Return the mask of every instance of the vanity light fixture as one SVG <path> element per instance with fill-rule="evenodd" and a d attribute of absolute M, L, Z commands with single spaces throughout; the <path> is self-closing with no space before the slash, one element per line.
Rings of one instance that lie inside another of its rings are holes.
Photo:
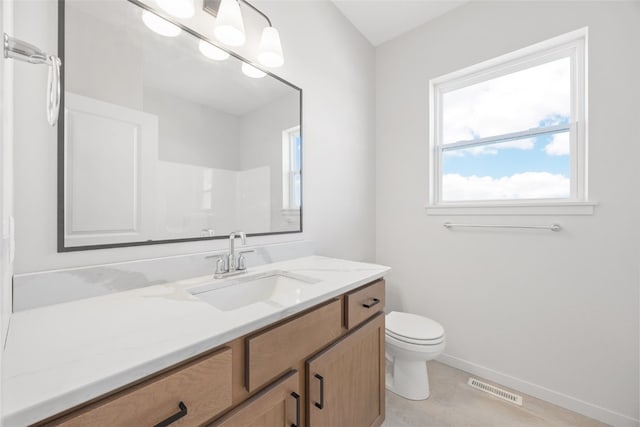
<path fill-rule="evenodd" d="M 247 76 L 253 78 L 261 78 L 266 76 L 265 72 L 249 64 L 250 63 L 243 62 L 241 68 L 243 73 Z"/>
<path fill-rule="evenodd" d="M 269 67 L 279 67 L 283 65 L 284 59 L 281 42 L 278 30 L 273 26 L 271 21 L 268 16 L 246 0 L 204 0 L 204 10 L 217 17 L 214 26 L 214 35 L 221 42 L 230 46 L 240 46 L 244 44 L 246 36 L 240 6 L 241 3 L 245 5 L 263 17 L 269 25 L 263 29 L 261 38 L 259 43 L 258 60 L 262 65 Z"/>
<path fill-rule="evenodd" d="M 154 32 L 163 36 L 170 37 L 175 37 L 179 35 L 182 30 L 178 27 L 157 15 L 146 10 L 142 11 L 142 19 L 145 25 Z"/>
<path fill-rule="evenodd" d="M 210 59 L 218 61 L 222 61 L 228 59 L 230 55 L 223 50 L 204 40 L 199 40 L 199 51 L 206 57 Z"/>
<path fill-rule="evenodd" d="M 222 0 L 218 9 L 216 22 L 215 22 L 213 31 L 216 38 L 221 42 L 230 46 L 242 46 L 246 40 L 242 15 L 238 1 L 234 0 Z"/>
<path fill-rule="evenodd" d="M 284 61 L 281 43 L 278 30 L 271 26 L 268 26 L 263 29 L 262 35 L 259 46 L 258 60 L 262 64 L 268 67 L 279 67 L 283 65 Z"/>
<path fill-rule="evenodd" d="M 195 0 L 156 0 L 158 6 L 166 12 L 177 18 L 190 18 L 194 16 L 195 12 Z"/>

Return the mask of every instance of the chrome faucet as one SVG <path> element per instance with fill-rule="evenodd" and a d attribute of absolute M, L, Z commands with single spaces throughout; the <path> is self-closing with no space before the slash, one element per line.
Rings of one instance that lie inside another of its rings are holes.
<path fill-rule="evenodd" d="M 227 254 L 223 255 L 216 255 L 212 258 L 217 258 L 216 267 L 214 278 L 222 278 L 234 275 L 241 274 L 246 272 L 246 263 L 244 254 L 254 252 L 254 249 L 239 251 L 237 256 L 236 254 L 235 247 L 235 238 L 237 237 L 241 238 L 243 245 L 246 245 L 246 234 L 241 231 L 235 231 L 229 234 L 229 250 Z"/>

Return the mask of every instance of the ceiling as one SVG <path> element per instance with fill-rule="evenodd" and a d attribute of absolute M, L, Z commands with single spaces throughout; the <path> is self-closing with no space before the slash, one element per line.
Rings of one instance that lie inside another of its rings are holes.
<path fill-rule="evenodd" d="M 468 3 L 468 0 L 332 0 L 338 8 L 361 33 L 375 46 L 379 45 L 413 29 L 451 10 Z"/>

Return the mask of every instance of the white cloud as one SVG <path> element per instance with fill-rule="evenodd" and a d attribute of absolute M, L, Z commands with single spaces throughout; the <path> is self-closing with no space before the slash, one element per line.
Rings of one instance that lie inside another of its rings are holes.
<path fill-rule="evenodd" d="M 554 134 L 551 142 L 544 147 L 544 151 L 549 155 L 554 156 L 561 156 L 570 154 L 570 145 L 569 134 L 565 132 L 557 134 Z"/>
<path fill-rule="evenodd" d="M 450 201 L 488 200 L 521 199 L 567 198 L 570 194 L 570 179 L 560 174 L 553 174 L 546 172 L 525 172 L 506 177 L 494 178 L 487 176 L 482 177 L 474 176 L 462 176 L 458 174 L 447 174 L 443 176 L 443 201 Z"/>
<path fill-rule="evenodd" d="M 467 140 L 525 130 L 538 127 L 540 121 L 554 115 L 568 117 L 570 113 L 570 69 L 568 57 L 446 93 L 443 97 L 443 135 L 445 143 Z M 499 148 L 511 148 L 530 149 L 527 145 L 519 146 L 519 141 L 512 141 Z"/>

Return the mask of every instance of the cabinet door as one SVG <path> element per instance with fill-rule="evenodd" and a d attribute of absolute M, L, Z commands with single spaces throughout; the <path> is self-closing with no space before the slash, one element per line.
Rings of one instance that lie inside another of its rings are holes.
<path fill-rule="evenodd" d="M 384 420 L 385 413 L 384 360 L 384 344 L 385 340 L 384 321 L 384 313 L 380 313 L 370 320 L 311 359 L 307 361 L 306 377 L 308 387 L 307 414 L 308 427 L 325 427 L 340 426 L 361 427 L 380 426 Z"/>
<path fill-rule="evenodd" d="M 299 378 L 297 370 L 292 370 L 277 381 L 210 425 L 212 427 L 300 427 L 301 399 L 299 387 Z"/>

